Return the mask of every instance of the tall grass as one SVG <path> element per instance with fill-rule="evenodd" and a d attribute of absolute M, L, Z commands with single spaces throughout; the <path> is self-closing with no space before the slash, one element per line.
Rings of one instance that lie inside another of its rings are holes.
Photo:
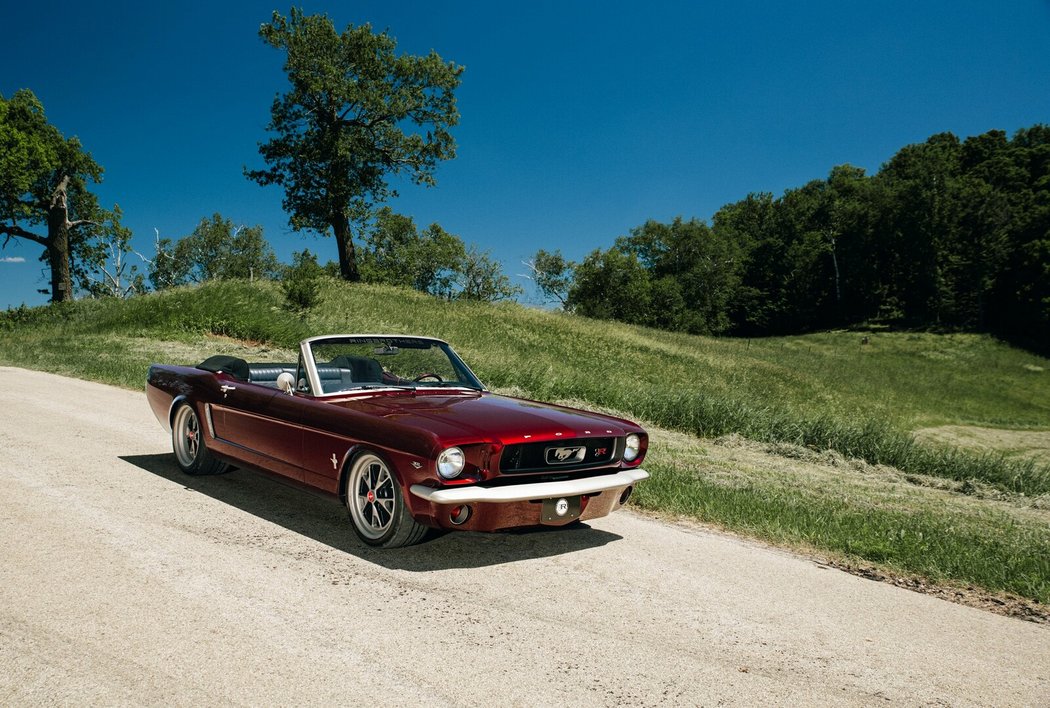
<path fill-rule="evenodd" d="M 379 331 L 428 334 L 449 340 L 489 386 L 513 387 L 537 399 L 582 399 L 668 428 L 709 437 L 735 432 L 755 440 L 801 444 L 818 450 L 827 449 L 917 474 L 981 482 L 1011 493 L 1034 495 L 1050 493 L 1050 467 L 1029 460 L 917 443 L 909 431 L 921 425 L 948 423 L 1050 428 L 1050 362 L 974 335 L 880 334 L 861 345 L 859 336 L 847 332 L 751 341 L 695 337 L 585 319 L 508 304 L 447 302 L 410 291 L 378 286 L 350 286 L 332 281 L 322 288 L 320 304 L 303 317 L 285 309 L 279 289 L 272 283 L 219 282 L 121 301 L 85 301 L 6 314 L 0 326 L 34 342 L 31 353 L 16 344 L 0 345 L 0 355 L 32 364 L 33 357 L 46 358 L 49 347 L 65 348 L 68 336 L 111 335 L 191 341 L 210 334 L 293 348 L 302 337 L 324 332 Z M 141 371 L 114 382 L 139 387 Z M 61 338 L 47 342 L 48 332 Z"/>
<path fill-rule="evenodd" d="M 722 526 L 776 543 L 822 549 L 938 581 L 970 582 L 991 590 L 1010 592 L 1045 603 L 1050 602 L 1050 526 L 993 508 L 978 509 L 926 499 L 913 499 L 908 506 L 898 507 L 874 501 L 843 486 L 832 493 L 820 493 L 808 488 L 765 481 L 735 485 L 685 471 L 675 465 L 654 461 L 647 465 L 653 477 L 638 489 L 634 499 L 641 507 L 711 521 Z"/>

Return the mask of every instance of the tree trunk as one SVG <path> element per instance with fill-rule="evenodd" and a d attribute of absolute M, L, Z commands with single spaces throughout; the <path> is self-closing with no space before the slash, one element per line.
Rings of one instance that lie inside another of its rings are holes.
<path fill-rule="evenodd" d="M 71 301 L 73 297 L 70 268 L 70 249 L 67 193 L 68 177 L 64 177 L 53 192 L 48 211 L 48 236 L 46 245 L 51 273 L 51 302 Z"/>
<path fill-rule="evenodd" d="M 348 219 L 340 214 L 332 217 L 332 226 L 337 245 L 341 277 L 345 280 L 351 282 L 359 282 L 361 278 L 356 261 L 356 255 Z"/>

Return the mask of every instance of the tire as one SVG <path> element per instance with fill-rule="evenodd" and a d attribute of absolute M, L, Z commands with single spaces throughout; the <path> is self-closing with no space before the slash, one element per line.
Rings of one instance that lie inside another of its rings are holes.
<path fill-rule="evenodd" d="M 208 450 L 205 444 L 199 418 L 192 405 L 183 402 L 176 411 L 172 427 L 172 444 L 177 464 L 184 473 L 191 475 L 212 475 L 227 471 L 229 465 L 216 459 Z"/>
<path fill-rule="evenodd" d="M 386 548 L 396 548 L 416 544 L 424 538 L 430 528 L 415 521 L 405 503 L 400 485 L 396 476 L 385 462 L 374 454 L 365 452 L 354 458 L 346 479 L 345 499 L 354 531 L 363 542 L 369 545 Z"/>

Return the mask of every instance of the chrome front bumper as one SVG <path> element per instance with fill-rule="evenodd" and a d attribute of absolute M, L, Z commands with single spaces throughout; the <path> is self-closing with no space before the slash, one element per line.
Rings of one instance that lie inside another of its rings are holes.
<path fill-rule="evenodd" d="M 430 502 L 440 504 L 453 504 L 487 502 L 514 502 L 593 494 L 597 492 L 629 486 L 650 476 L 643 468 L 620 471 L 611 475 L 604 475 L 582 479 L 510 485 L 491 488 L 471 486 L 444 488 L 434 488 L 421 485 L 414 485 L 409 488 L 412 494 Z"/>

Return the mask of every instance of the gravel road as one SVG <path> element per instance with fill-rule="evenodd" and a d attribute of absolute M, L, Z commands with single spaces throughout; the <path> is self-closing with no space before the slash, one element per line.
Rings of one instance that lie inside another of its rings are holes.
<path fill-rule="evenodd" d="M 451 535 L 407 550 L 375 551 L 357 542 L 340 505 L 242 470 L 220 477 L 190 478 L 176 470 L 167 434 L 155 422 L 141 393 L 41 373 L 0 368 L 0 705 L 83 704 L 239 705 L 356 703 L 393 704 L 581 705 L 852 704 L 1050 705 L 1050 628 L 950 603 L 819 566 L 811 561 L 722 534 L 667 524 L 624 511 L 574 531 Z"/>

